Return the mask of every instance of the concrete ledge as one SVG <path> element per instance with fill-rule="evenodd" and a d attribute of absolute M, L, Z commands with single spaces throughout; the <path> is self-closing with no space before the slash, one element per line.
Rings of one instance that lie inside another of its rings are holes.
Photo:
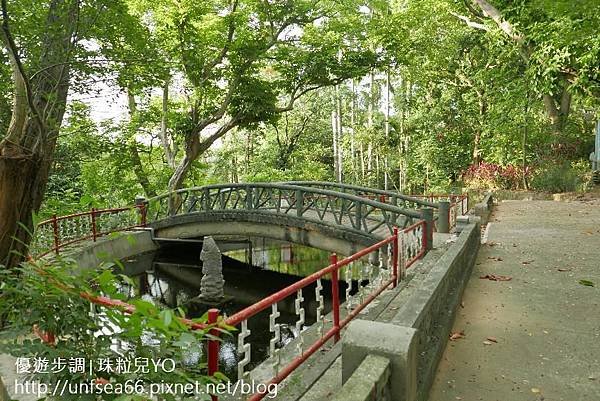
<path fill-rule="evenodd" d="M 415 349 L 418 356 L 416 364 L 417 388 L 416 398 L 399 398 L 403 401 L 427 400 L 428 392 L 434 377 L 437 366 L 447 342 L 458 305 L 474 264 L 480 244 L 480 226 L 476 224 L 470 224 L 462 231 L 457 240 L 436 263 L 420 286 L 392 319 L 393 324 L 417 330 Z"/>
<path fill-rule="evenodd" d="M 368 355 L 377 355 L 387 358 L 391 363 L 390 382 L 391 399 L 395 401 L 426 401 L 437 366 L 445 348 L 458 305 L 474 264 L 480 244 L 480 226 L 476 224 L 468 224 L 455 241 L 436 262 L 427 274 L 404 301 L 389 323 L 358 320 L 351 322 L 343 338 L 342 349 L 342 383 L 347 383 L 364 362 Z"/>
<path fill-rule="evenodd" d="M 488 221 L 492 209 L 493 203 L 493 198 L 492 193 L 487 193 L 482 201 L 474 205 L 474 214 L 481 218 L 481 224 L 485 225 Z"/>
<path fill-rule="evenodd" d="M 346 383 L 351 378 L 368 355 L 378 355 L 389 359 L 391 366 L 391 391 L 393 400 L 414 400 L 417 389 L 416 348 L 416 330 L 412 328 L 393 325 L 388 323 L 377 322 L 362 320 L 356 320 L 351 322 L 344 336 L 342 348 L 342 382 Z"/>
<path fill-rule="evenodd" d="M 337 393 L 333 399 L 335 401 L 369 401 L 373 400 L 382 401 L 391 401 L 390 385 L 391 373 L 391 363 L 389 359 L 381 356 L 371 355 L 367 355 L 359 366 L 345 383 L 340 392 Z"/>

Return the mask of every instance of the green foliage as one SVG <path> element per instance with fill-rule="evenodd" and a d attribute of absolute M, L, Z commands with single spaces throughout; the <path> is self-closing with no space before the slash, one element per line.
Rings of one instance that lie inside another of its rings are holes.
<path fill-rule="evenodd" d="M 587 162 L 578 162 L 572 163 L 564 162 L 562 163 L 551 163 L 537 171 L 533 178 L 531 185 L 535 189 L 554 193 L 579 191 L 583 190 L 587 190 L 591 182 L 591 171 Z"/>
<path fill-rule="evenodd" d="M 114 383 L 125 383 L 130 380 L 146 385 L 150 383 L 205 383 L 216 379 L 206 377 L 206 365 L 196 360 L 202 352 L 200 347 L 212 325 L 203 330 L 192 330 L 180 321 L 184 311 L 180 309 L 175 310 L 161 309 L 150 302 L 138 299 L 129 301 L 137 308 L 133 314 L 125 314 L 121 308 L 108 308 L 95 306 L 97 312 L 91 315 L 89 297 L 107 296 L 117 300 L 127 301 L 122 289 L 129 289 L 132 284 L 129 278 L 105 267 L 97 271 L 80 269 L 72 260 L 63 259 L 53 264 L 45 265 L 29 263 L 15 270 L 0 269 L 0 316 L 4 326 L 0 334 L 0 351 L 22 358 L 44 358 L 50 362 L 58 358 L 84 358 L 98 369 L 98 359 L 115 359 L 119 357 L 133 361 L 137 358 L 148 358 L 155 361 L 166 358 L 176 360 L 176 369 L 172 372 L 150 368 L 147 373 L 98 371 L 72 373 L 67 369 L 57 373 L 32 373 L 32 378 L 50 384 L 63 380 L 86 382 L 102 378 Z M 95 400 L 95 395 L 65 395 L 60 399 Z M 122 399 L 115 395 L 107 395 L 102 398 L 107 400 Z M 128 344 L 120 348 L 117 355 L 114 344 Z M 173 396 L 165 395 L 165 400 L 175 400 Z M 206 322 L 206 316 L 194 321 Z"/>

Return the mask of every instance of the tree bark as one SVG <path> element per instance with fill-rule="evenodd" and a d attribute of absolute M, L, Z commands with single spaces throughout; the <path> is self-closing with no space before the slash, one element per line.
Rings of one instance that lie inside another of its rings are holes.
<path fill-rule="evenodd" d="M 481 138 L 485 125 L 485 117 L 487 110 L 487 106 L 484 95 L 484 92 L 479 90 L 475 90 L 478 98 L 479 111 L 479 127 L 475 131 L 473 146 L 472 163 L 477 166 L 481 161 L 481 152 L 480 148 Z"/>
<path fill-rule="evenodd" d="M 353 176 L 355 185 L 358 181 L 358 171 L 356 163 L 356 146 L 355 142 L 356 120 L 356 84 L 353 78 L 351 92 L 352 90 L 351 107 L 351 120 L 350 124 L 351 128 L 350 133 L 350 154 Z"/>
<path fill-rule="evenodd" d="M 44 69 L 45 73 L 37 75 L 31 83 L 27 97 L 27 104 L 23 104 L 23 89 L 28 78 L 22 69 L 16 65 L 20 62 L 16 47 L 8 45 L 11 41 L 5 0 L 3 0 L 3 41 L 10 57 L 14 84 L 12 117 L 9 131 L 6 136 L 0 143 L 0 263 L 9 268 L 15 267 L 25 258 L 33 229 L 33 213 L 38 212 L 42 203 L 59 131 L 65 111 L 70 77 L 70 64 L 71 52 L 76 36 L 75 28 L 79 10 L 79 0 L 54 0 L 50 2 L 46 22 L 46 29 L 41 45 L 42 51 L 36 65 L 40 69 Z"/>
<path fill-rule="evenodd" d="M 556 136 L 561 136 L 567 123 L 570 112 L 571 102 L 572 97 L 568 90 L 568 86 L 565 86 L 559 99 L 547 94 L 543 96 L 543 102 L 550 120 L 552 133 Z"/>
<path fill-rule="evenodd" d="M 153 189 L 140 157 L 135 136 L 138 127 L 136 125 L 134 121 L 135 115 L 137 112 L 137 105 L 133 94 L 129 89 L 127 90 L 131 129 L 132 129 L 131 137 L 127 139 L 127 146 L 131 159 L 132 167 L 135 175 L 146 196 L 149 197 L 155 197 L 158 193 Z"/>
<path fill-rule="evenodd" d="M 169 83 L 168 81 L 163 85 L 162 108 L 160 138 L 164 153 L 165 153 L 165 158 L 169 167 L 174 168 L 176 167 L 175 153 L 176 153 L 175 149 L 171 147 L 171 141 L 169 137 L 168 130 L 168 111 L 169 89 Z"/>

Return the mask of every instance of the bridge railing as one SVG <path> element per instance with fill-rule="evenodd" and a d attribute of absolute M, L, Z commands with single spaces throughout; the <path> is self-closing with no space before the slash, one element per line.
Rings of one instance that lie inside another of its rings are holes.
<path fill-rule="evenodd" d="M 215 327 L 223 325 L 241 327 L 238 337 L 238 353 L 243 357 L 238 364 L 238 381 L 247 378 L 249 374 L 245 367 L 250 363 L 251 345 L 244 340 L 251 334 L 248 328 L 248 321 L 262 311 L 270 308 L 270 331 L 273 336 L 270 342 L 269 362 L 273 368 L 273 375 L 261 388 L 265 391 L 253 394 L 248 400 L 257 401 L 264 398 L 269 385 L 280 383 L 307 359 L 318 351 L 331 339 L 337 343 L 340 339 L 342 329 L 379 295 L 387 289 L 396 287 L 399 281 L 405 277 L 406 270 L 426 253 L 426 221 L 420 221 L 402 230 L 394 227 L 392 235 L 377 243 L 341 260 L 333 253 L 330 258 L 330 265 L 242 310 L 229 317 L 221 316 L 218 309 L 209 310 L 207 323 L 200 323 L 184 318 L 179 319 L 193 330 L 209 330 L 210 335 L 206 340 L 207 373 L 214 376 L 218 371 L 220 330 Z M 282 366 L 281 350 L 278 345 L 280 341 L 280 325 L 276 322 L 279 315 L 277 304 L 285 299 L 295 295 L 295 309 L 298 319 L 295 325 L 298 334 L 294 357 Z M 303 291 L 310 285 L 315 283 L 317 337 L 312 343 L 304 344 L 305 316 Z M 107 308 L 117 308 L 128 314 L 135 313 L 135 306 L 122 301 L 83 293 L 81 295 L 92 303 Z M 332 323 L 328 323 L 326 317 L 322 280 L 331 279 Z M 345 303 L 341 304 L 341 295 L 340 284 L 342 280 L 346 282 Z M 51 333 L 46 333 L 48 338 L 55 338 Z M 217 400 L 217 395 L 212 395 L 212 400 Z M 356 288 L 353 293 L 353 282 Z"/>
<path fill-rule="evenodd" d="M 264 183 L 246 183 L 242 184 L 222 184 L 183 189 L 147 200 L 148 223 L 152 223 L 169 217 L 198 212 L 218 212 L 244 210 L 249 211 L 265 211 L 321 222 L 349 226 L 353 229 L 371 234 L 381 227 L 386 227 L 390 235 L 394 226 L 406 227 L 421 219 L 421 213 L 416 210 L 407 209 L 358 196 L 319 188 L 310 188 L 292 185 Z"/>
<path fill-rule="evenodd" d="M 450 203 L 448 214 L 449 227 L 452 228 L 456 226 L 456 222 L 457 216 L 463 215 L 467 213 L 469 209 L 469 201 L 468 194 L 430 194 L 428 195 L 411 195 L 412 197 L 429 200 L 431 202 L 437 202 L 438 206 L 440 201 L 446 201 Z"/>
<path fill-rule="evenodd" d="M 448 218 L 450 229 L 456 226 L 456 216 L 463 215 L 468 211 L 468 194 L 440 194 L 418 195 L 408 195 L 392 191 L 339 183 L 315 181 L 290 181 L 281 183 L 283 184 L 328 189 L 350 194 L 408 209 L 434 208 L 434 219 L 439 220 L 438 211 L 440 207 L 439 201 L 449 201 L 450 205 Z"/>
<path fill-rule="evenodd" d="M 146 226 L 146 217 L 145 204 L 137 206 L 109 209 L 93 209 L 89 211 L 59 217 L 55 215 L 50 219 L 43 221 L 37 225 L 29 252 L 31 257 L 41 257 L 53 252 L 59 254 L 61 249 L 72 244 L 92 239 L 94 241 L 103 236 L 116 232 L 129 230 L 138 227 Z"/>
<path fill-rule="evenodd" d="M 422 197 L 404 194 L 393 191 L 372 188 L 354 185 L 321 181 L 287 181 L 280 184 L 336 190 L 338 192 L 346 193 L 389 204 L 407 209 L 433 208 L 436 209 L 440 206 L 433 200 L 426 199 Z"/>

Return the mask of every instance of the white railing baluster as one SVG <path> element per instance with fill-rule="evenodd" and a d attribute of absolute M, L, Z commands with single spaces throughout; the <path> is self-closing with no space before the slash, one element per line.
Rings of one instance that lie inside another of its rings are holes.
<path fill-rule="evenodd" d="M 353 304 L 353 300 L 351 294 L 352 279 L 354 268 L 354 262 L 353 262 L 349 264 L 351 265 L 346 266 L 345 275 L 345 280 L 347 285 L 345 290 L 346 308 L 349 312 L 352 308 Z"/>
<path fill-rule="evenodd" d="M 245 339 L 250 336 L 251 332 L 247 327 L 248 321 L 247 319 L 241 322 L 241 331 L 238 336 L 238 355 L 243 355 L 243 359 L 240 359 L 238 363 L 238 380 L 244 379 L 250 372 L 244 372 L 245 366 L 249 364 L 251 359 L 251 342 L 245 343 Z"/>
<path fill-rule="evenodd" d="M 297 349 L 298 355 L 302 355 L 303 351 L 303 346 L 304 344 L 302 332 L 305 321 L 305 311 L 302 305 L 304 298 L 302 293 L 302 289 L 297 291 L 297 296 L 295 302 L 295 311 L 298 316 L 298 320 L 296 322 L 296 330 L 298 334 L 298 338 Z"/>
<path fill-rule="evenodd" d="M 324 326 L 324 318 L 323 314 L 324 310 L 324 299 L 322 293 L 322 288 L 323 290 L 321 279 L 317 279 L 317 285 L 315 290 L 316 300 L 318 304 L 316 312 L 316 321 L 318 334 L 319 338 L 323 336 Z"/>
<path fill-rule="evenodd" d="M 270 341 L 270 350 L 269 354 L 272 359 L 273 357 L 273 366 L 276 373 L 279 371 L 280 359 L 280 351 L 277 347 L 277 344 L 281 341 L 280 324 L 276 323 L 276 319 L 280 316 L 280 312 L 278 310 L 277 303 L 272 304 L 272 312 L 270 315 L 270 332 L 273 333 L 273 337 Z"/>

